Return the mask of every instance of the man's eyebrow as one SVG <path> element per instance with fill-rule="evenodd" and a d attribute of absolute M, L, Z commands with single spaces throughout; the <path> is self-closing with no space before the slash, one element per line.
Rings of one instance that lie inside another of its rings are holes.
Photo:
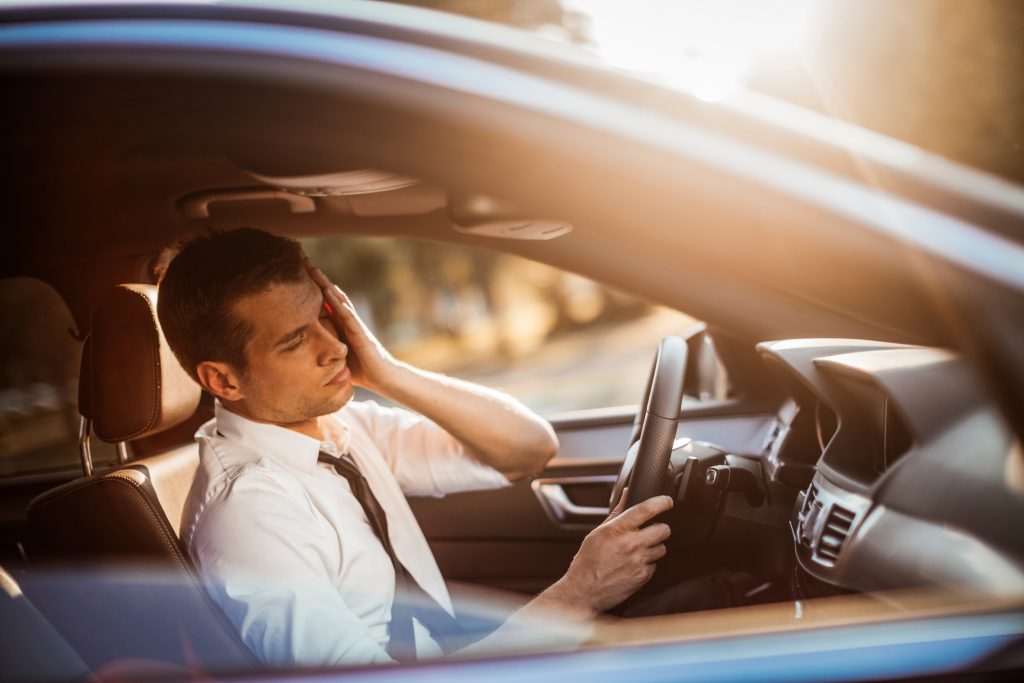
<path fill-rule="evenodd" d="M 278 338 L 274 343 L 273 348 L 277 348 L 282 346 L 295 339 L 305 332 L 309 327 L 309 322 L 297 327 Z M 309 297 L 307 301 L 314 298 L 318 299 L 318 310 L 322 310 L 324 303 L 323 292 L 318 289 L 314 297 Z"/>
<path fill-rule="evenodd" d="M 279 338 L 274 344 L 274 348 L 276 348 L 284 345 L 298 337 L 308 329 L 309 325 L 308 323 L 300 326 L 288 332 Z"/>

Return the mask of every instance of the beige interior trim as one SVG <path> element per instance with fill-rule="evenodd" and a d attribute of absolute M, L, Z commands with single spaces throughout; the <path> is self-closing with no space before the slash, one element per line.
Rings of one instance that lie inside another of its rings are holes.
<path fill-rule="evenodd" d="M 162 509 L 176 536 L 180 539 L 185 503 L 199 464 L 198 445 L 191 443 L 169 451 L 134 461 L 131 465 L 140 465 L 145 467 L 149 474 L 148 479 L 157 497 L 157 501 Z M 148 476 L 131 467 L 113 471 L 105 476 L 122 478 L 140 486 L 144 486 Z"/>
<path fill-rule="evenodd" d="M 136 461 L 148 469 L 151 482 L 161 506 L 176 535 L 181 539 L 181 529 L 185 503 L 199 465 L 198 444 L 190 443 L 179 448 Z"/>
<path fill-rule="evenodd" d="M 819 628 L 871 624 L 941 616 L 957 616 L 994 610 L 1019 610 L 1024 608 L 1024 595 L 1013 598 L 996 598 L 971 594 L 928 591 L 900 591 L 845 596 L 682 614 L 614 621 L 602 620 L 596 624 L 594 634 L 589 644 L 593 646 L 650 644 L 776 633 L 786 633 Z"/>
<path fill-rule="evenodd" d="M 0 566 L 0 590 L 14 600 L 22 596 L 22 592 L 19 585 L 13 577 Z"/>
<path fill-rule="evenodd" d="M 280 200 L 288 203 L 291 213 L 315 213 L 316 205 L 313 199 L 285 191 L 265 187 L 259 188 L 232 188 L 199 192 L 186 197 L 181 201 L 180 206 L 182 213 L 186 218 L 193 219 L 210 218 L 209 206 L 216 202 L 239 202 L 273 200 Z"/>

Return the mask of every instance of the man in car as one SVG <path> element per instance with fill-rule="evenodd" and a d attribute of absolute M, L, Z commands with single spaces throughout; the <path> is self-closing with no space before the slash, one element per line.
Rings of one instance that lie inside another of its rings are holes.
<path fill-rule="evenodd" d="M 168 342 L 187 371 L 216 399 L 216 417 L 198 431 L 201 462 L 186 508 L 181 534 L 215 598 L 239 630 L 244 642 L 266 663 L 293 665 L 382 662 L 435 656 L 451 649 L 452 603 L 439 570 L 405 497 L 498 487 L 540 471 L 558 448 L 551 426 L 510 396 L 482 387 L 415 368 L 393 358 L 362 322 L 346 295 L 306 260 L 297 241 L 246 228 L 202 235 L 187 243 L 168 266 L 160 288 L 158 314 Z M 666 524 L 643 525 L 672 506 L 669 497 L 657 497 L 624 512 L 618 510 L 587 536 L 565 575 L 509 620 L 553 613 L 572 619 L 587 619 L 620 603 L 650 578 L 669 532 Z M 352 400 L 356 384 L 411 409 L 405 410 Z M 500 639 L 506 624 L 490 637 Z"/>

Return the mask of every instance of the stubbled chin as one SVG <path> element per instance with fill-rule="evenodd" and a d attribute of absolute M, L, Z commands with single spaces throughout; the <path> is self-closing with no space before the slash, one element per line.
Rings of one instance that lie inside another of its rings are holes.
<path fill-rule="evenodd" d="M 346 383 L 341 387 L 339 387 L 338 393 L 333 396 L 329 402 L 331 407 L 325 414 L 336 412 L 349 402 L 354 396 L 354 388 L 350 383 Z"/>
<path fill-rule="evenodd" d="M 337 412 L 354 397 L 354 388 L 349 382 L 341 386 L 336 388 L 334 392 L 320 397 L 316 400 L 310 400 L 297 407 L 297 416 L 302 420 L 312 419 Z"/>

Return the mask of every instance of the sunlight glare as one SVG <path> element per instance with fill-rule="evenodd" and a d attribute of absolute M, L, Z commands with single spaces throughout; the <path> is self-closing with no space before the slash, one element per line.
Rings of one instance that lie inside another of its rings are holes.
<path fill-rule="evenodd" d="M 632 0 L 564 0 L 565 7 L 586 16 L 590 22 L 589 35 L 597 52 L 612 66 L 655 75 L 689 91 L 699 98 L 711 101 L 720 99 L 741 84 L 752 64 L 758 59 L 773 52 L 799 49 L 807 22 L 808 8 L 813 0 Z"/>

